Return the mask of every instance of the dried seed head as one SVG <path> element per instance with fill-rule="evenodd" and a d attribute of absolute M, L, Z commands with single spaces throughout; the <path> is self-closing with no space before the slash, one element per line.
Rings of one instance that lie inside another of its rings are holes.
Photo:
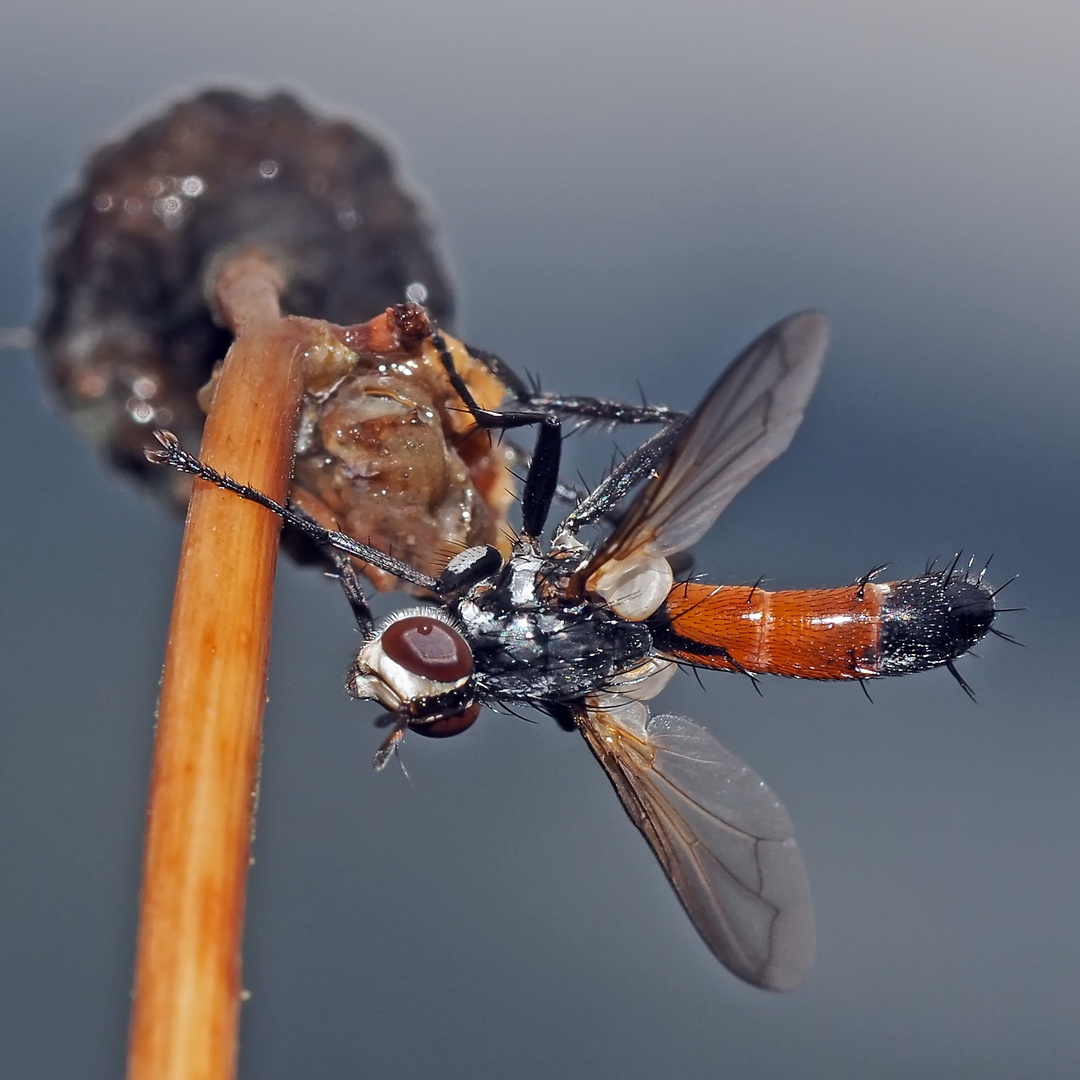
<path fill-rule="evenodd" d="M 62 406 L 114 463 L 133 473 L 182 507 L 187 489 L 168 471 L 149 468 L 142 454 L 150 429 L 167 425 L 188 446 L 197 446 L 204 416 L 195 396 L 229 346 L 230 334 L 216 322 L 206 297 L 207 280 L 231 253 L 254 246 L 276 253 L 286 273 L 285 312 L 355 325 L 401 300 L 409 286 L 423 281 L 430 311 L 445 320 L 453 308 L 447 275 L 433 249 L 430 232 L 413 198 L 401 190 L 391 159 L 381 144 L 349 124 L 317 118 L 284 93 L 260 99 L 216 89 L 181 103 L 92 155 L 78 189 L 54 209 L 48 226 L 46 270 L 47 298 L 38 323 L 42 364 Z"/>

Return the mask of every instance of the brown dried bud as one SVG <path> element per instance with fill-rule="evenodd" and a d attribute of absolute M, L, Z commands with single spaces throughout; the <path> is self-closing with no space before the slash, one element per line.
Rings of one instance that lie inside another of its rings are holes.
<path fill-rule="evenodd" d="M 454 554 L 469 545 L 491 543 L 508 553 L 506 519 L 514 488 L 509 448 L 478 430 L 449 381 L 421 308 L 404 304 L 359 327 L 326 327 L 327 337 L 307 350 L 304 377 L 306 391 L 301 405 L 292 497 L 318 520 L 399 558 L 434 577 Z M 505 384 L 459 342 L 443 334 L 455 366 L 481 408 L 497 409 L 506 394 Z M 367 575 L 381 589 L 395 588 L 397 581 L 370 568 Z"/>
<path fill-rule="evenodd" d="M 49 221 L 46 271 L 48 295 L 38 324 L 42 363 L 62 405 L 114 463 L 137 474 L 178 505 L 186 504 L 186 487 L 175 474 L 148 466 L 142 452 L 152 428 L 168 426 L 188 446 L 197 447 L 204 417 L 195 397 L 230 344 L 231 334 L 216 323 L 205 294 L 226 259 L 247 247 L 274 253 L 286 277 L 282 310 L 345 324 L 359 323 L 401 300 L 411 282 L 424 282 L 430 310 L 439 318 L 449 318 L 452 303 L 446 274 L 432 248 L 430 232 L 413 198 L 401 190 L 390 157 L 380 143 L 346 123 L 318 119 L 284 93 L 261 99 L 216 89 L 179 104 L 91 157 L 78 190 L 58 204 Z"/>

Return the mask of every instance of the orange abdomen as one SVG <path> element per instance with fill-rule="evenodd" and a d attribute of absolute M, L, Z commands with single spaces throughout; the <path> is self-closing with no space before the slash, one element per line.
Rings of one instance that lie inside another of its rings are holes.
<path fill-rule="evenodd" d="M 685 583 L 674 587 L 656 618 L 655 647 L 665 654 L 700 667 L 821 679 L 852 679 L 920 670 L 946 663 L 964 653 L 988 630 L 995 614 L 989 586 L 961 575 L 938 573 L 886 584 L 869 583 L 832 589 L 768 591 L 753 587 Z"/>

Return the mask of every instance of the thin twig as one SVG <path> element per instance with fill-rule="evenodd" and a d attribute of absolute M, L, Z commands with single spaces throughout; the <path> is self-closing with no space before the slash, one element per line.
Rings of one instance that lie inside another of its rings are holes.
<path fill-rule="evenodd" d="M 128 1068 L 128 1080 L 227 1080 L 235 1075 L 242 987 L 240 949 L 266 687 L 272 593 L 280 523 L 273 513 L 197 481 L 188 512 L 162 683 L 149 803 Z M 281 502 L 286 498 L 292 455 L 295 416 L 301 390 L 299 357 L 309 333 L 302 320 L 281 319 L 278 302 L 283 286 L 280 271 L 268 257 L 250 253 L 231 259 L 218 276 L 214 299 L 238 335 L 227 356 L 204 433 L 201 455 L 218 469 L 244 479 Z"/>

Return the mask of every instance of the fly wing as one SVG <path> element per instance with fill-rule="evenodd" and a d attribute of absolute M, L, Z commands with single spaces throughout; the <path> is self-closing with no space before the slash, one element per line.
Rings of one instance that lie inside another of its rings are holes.
<path fill-rule="evenodd" d="M 753 341 L 723 374 L 682 429 L 673 450 L 659 472 L 633 502 L 626 515 L 590 561 L 590 573 L 609 560 L 622 560 L 640 550 L 661 558 L 688 549 L 700 539 L 739 491 L 789 446 L 818 379 L 828 340 L 828 324 L 823 314 L 811 311 L 789 315 Z"/>
<path fill-rule="evenodd" d="M 676 714 L 650 717 L 644 705 L 621 697 L 591 700 L 577 712 L 578 727 L 611 780 L 630 817 L 646 837 L 697 930 L 720 961 L 740 979 L 769 990 L 787 990 L 799 984 L 809 972 L 814 955 L 814 926 L 807 878 L 787 811 L 758 775 L 697 724 Z"/>

